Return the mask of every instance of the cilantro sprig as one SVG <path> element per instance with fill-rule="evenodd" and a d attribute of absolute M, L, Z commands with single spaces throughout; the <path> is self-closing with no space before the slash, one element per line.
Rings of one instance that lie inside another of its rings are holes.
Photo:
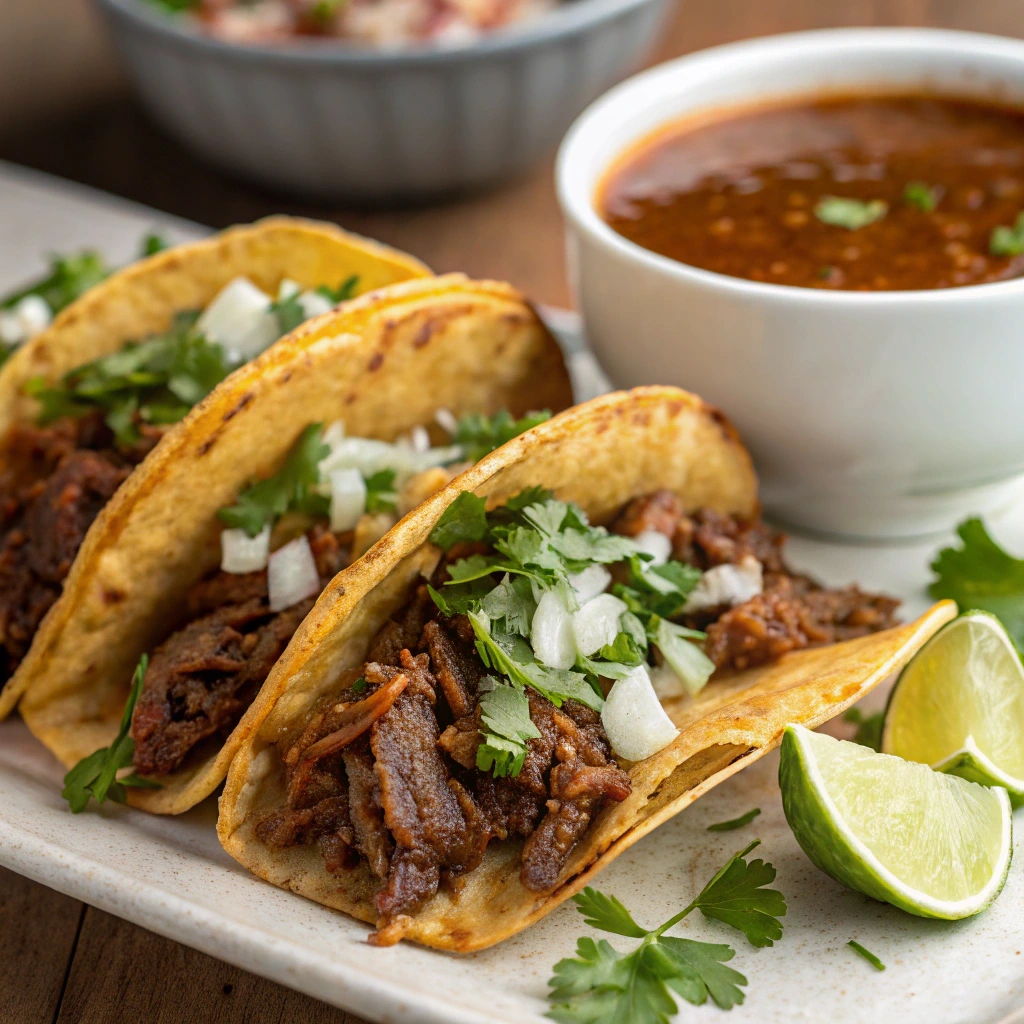
<path fill-rule="evenodd" d="M 33 294 L 43 299 L 55 315 L 93 286 L 108 277 L 112 270 L 100 255 L 93 251 L 84 251 L 73 256 L 53 256 L 49 274 L 0 299 L 0 308 L 5 309 L 12 307 L 25 298 Z"/>
<path fill-rule="evenodd" d="M 957 532 L 961 543 L 959 547 L 948 547 L 941 550 L 930 566 L 937 576 L 928 589 L 934 598 L 950 598 L 956 601 L 961 611 L 984 610 L 995 614 L 1007 629 L 1019 650 L 1024 651 L 1024 560 L 1010 555 L 991 537 L 980 518 L 970 518 L 958 525 Z"/>
<path fill-rule="evenodd" d="M 73 813 L 79 813 L 85 809 L 91 798 L 102 804 L 107 798 L 120 803 L 126 803 L 126 787 L 158 788 L 160 784 L 153 780 L 132 774 L 118 778 L 118 772 L 133 765 L 134 743 L 129 733 L 134 709 L 141 692 L 148 665 L 148 656 L 143 654 L 135 670 L 129 696 L 117 736 L 110 746 L 98 750 L 79 761 L 65 776 L 62 795 L 67 801 Z"/>
<path fill-rule="evenodd" d="M 195 328 L 197 312 L 178 314 L 169 331 L 140 342 L 130 342 L 121 349 L 71 370 L 55 384 L 49 385 L 37 377 L 26 385 L 26 392 L 41 403 L 39 422 L 44 425 L 66 416 L 81 416 L 99 408 L 119 444 L 130 445 L 140 438 L 137 423 L 162 424 L 177 422 L 235 368 L 227 359 L 221 347 L 206 340 Z"/>
<path fill-rule="evenodd" d="M 588 925 L 610 933 L 642 940 L 630 954 L 619 953 L 606 939 L 579 938 L 576 957 L 564 959 L 555 964 L 549 997 L 553 1004 L 548 1016 L 562 1024 L 664 1024 L 678 1010 L 676 995 L 697 1006 L 710 998 L 725 1010 L 744 1001 L 747 978 L 726 965 L 736 954 L 730 946 L 668 936 L 666 932 L 695 910 L 739 929 L 754 946 L 769 946 L 783 934 L 780 919 L 786 912 L 785 898 L 778 890 L 766 888 L 775 878 L 775 869 L 761 860 L 744 860 L 759 843 L 758 839 L 728 860 L 690 904 L 653 931 L 642 928 L 618 899 L 588 887 L 573 898 Z"/>
<path fill-rule="evenodd" d="M 865 715 L 859 708 L 854 707 L 847 710 L 842 717 L 844 721 L 856 725 L 857 729 L 854 738 L 854 742 L 867 747 L 877 752 L 881 750 L 881 739 L 885 716 L 884 710 L 870 715 Z"/>
<path fill-rule="evenodd" d="M 878 199 L 867 201 L 847 197 L 827 196 L 822 198 L 814 208 L 815 217 L 824 224 L 854 230 L 865 227 L 883 218 L 889 210 L 886 202 Z"/>
<path fill-rule="evenodd" d="M 477 414 L 468 414 L 459 419 L 452 442 L 462 446 L 467 460 L 476 462 L 499 447 L 528 430 L 551 418 L 551 412 L 547 410 L 530 412 L 516 421 L 507 410 L 502 410 L 492 416 Z"/>
<path fill-rule="evenodd" d="M 761 814 L 760 808 L 754 808 L 749 811 L 733 819 L 712 824 L 707 827 L 707 831 L 712 832 L 729 831 L 738 829 L 749 824 L 757 817 Z"/>
<path fill-rule="evenodd" d="M 903 194 L 904 204 L 925 213 L 931 212 L 935 210 L 942 196 L 943 190 L 940 186 L 932 186 L 920 181 L 912 181 L 905 186 Z"/>
<path fill-rule="evenodd" d="M 854 940 L 850 940 L 847 944 L 854 952 L 865 960 L 878 971 L 884 971 L 886 968 L 884 963 L 874 954 L 868 950 L 862 945 Z"/>
<path fill-rule="evenodd" d="M 493 771 L 495 778 L 517 775 L 522 768 L 527 751 L 527 742 L 531 739 L 540 738 L 541 734 L 530 718 L 528 698 L 524 692 L 493 677 L 486 677 L 493 688 L 481 694 L 480 704 L 483 739 L 477 750 L 477 767 L 484 772 Z"/>
<path fill-rule="evenodd" d="M 1012 226 L 1001 225 L 994 228 L 990 236 L 989 250 L 992 255 L 999 257 L 1010 257 L 1024 254 L 1024 212 L 1020 212 Z"/>
<path fill-rule="evenodd" d="M 229 527 L 243 529 L 249 537 L 256 537 L 267 524 L 271 525 L 288 511 L 296 511 L 320 517 L 329 515 L 330 500 L 315 489 L 319 479 L 319 463 L 331 450 L 322 440 L 322 424 L 315 423 L 308 426 L 300 435 L 277 473 L 248 487 L 240 493 L 234 505 L 218 510 L 218 518 Z"/>

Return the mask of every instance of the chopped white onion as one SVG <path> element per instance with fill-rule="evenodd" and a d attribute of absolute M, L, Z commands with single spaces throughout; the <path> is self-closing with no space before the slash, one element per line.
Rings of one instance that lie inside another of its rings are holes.
<path fill-rule="evenodd" d="M 556 591 L 545 591 L 541 597 L 533 617 L 531 628 L 531 643 L 537 659 L 543 664 L 555 669 L 567 669 L 572 667 L 576 659 L 576 650 L 572 626 L 572 618 L 561 597 Z"/>
<path fill-rule="evenodd" d="M 717 566 L 703 573 L 683 608 L 686 614 L 726 605 L 731 606 L 742 603 L 761 593 L 763 586 L 763 574 L 761 562 L 748 554 L 737 564 L 725 564 Z"/>
<path fill-rule="evenodd" d="M 322 436 L 322 442 L 332 449 L 338 445 L 346 437 L 346 430 L 344 422 L 340 420 L 336 420 L 329 424 L 325 429 Z"/>
<path fill-rule="evenodd" d="M 314 558 L 307 538 L 304 534 L 269 555 L 268 568 L 269 607 L 271 612 L 279 612 L 308 597 L 319 594 L 321 586 Z"/>
<path fill-rule="evenodd" d="M 330 511 L 331 530 L 344 531 L 354 529 L 366 509 L 367 489 L 363 475 L 356 469 L 342 469 L 333 471 L 330 475 L 331 498 Z"/>
<path fill-rule="evenodd" d="M 458 429 L 458 421 L 452 412 L 446 408 L 440 408 L 435 413 L 435 421 L 450 435 L 454 436 Z"/>
<path fill-rule="evenodd" d="M 312 290 L 303 292 L 297 298 L 298 303 L 307 319 L 327 313 L 334 309 L 334 303 L 321 293 Z"/>
<path fill-rule="evenodd" d="M 613 643 L 620 630 L 620 617 L 627 609 L 625 602 L 610 594 L 602 593 L 584 604 L 572 617 L 572 627 L 577 651 L 588 657 L 606 645 Z"/>
<path fill-rule="evenodd" d="M 331 473 L 338 469 L 357 468 L 366 478 L 384 469 L 394 470 L 396 474 L 395 486 L 399 489 L 409 477 L 419 472 L 455 461 L 463 454 L 460 446 L 448 446 L 428 449 L 422 452 L 416 452 L 408 441 L 404 444 L 394 444 L 367 438 L 343 437 L 337 440 L 329 440 L 331 451 L 319 464 L 321 480 L 329 479 Z"/>
<path fill-rule="evenodd" d="M 288 299 L 299 295 L 302 291 L 302 286 L 297 282 L 293 280 L 285 278 L 280 283 L 277 297 L 278 301 L 284 301 Z"/>
<path fill-rule="evenodd" d="M 654 559 L 650 564 L 657 566 L 665 564 L 669 560 L 672 550 L 672 544 L 671 539 L 661 532 L 654 530 L 647 530 L 636 535 L 633 540 L 640 551 L 651 555 Z"/>
<path fill-rule="evenodd" d="M 221 345 L 232 359 L 250 359 L 264 350 L 280 336 L 280 327 L 277 317 L 270 309 L 271 298 L 245 277 L 237 277 L 227 284 L 200 315 L 195 327 L 209 340 Z"/>
<path fill-rule="evenodd" d="M 604 565 L 595 564 L 577 573 L 568 575 L 569 581 L 574 590 L 581 605 L 585 604 L 605 591 L 610 583 L 612 578 L 608 569 Z"/>
<path fill-rule="evenodd" d="M 243 529 L 224 529 L 221 533 L 222 559 L 221 570 L 233 574 L 242 574 L 261 570 L 267 567 L 268 562 L 271 528 L 268 523 L 255 537 L 250 537 Z"/>
<path fill-rule="evenodd" d="M 52 322 L 53 316 L 51 308 L 43 298 L 33 293 L 22 298 L 11 308 L 0 312 L 0 341 L 7 345 L 20 345 L 45 329 Z"/>
<path fill-rule="evenodd" d="M 431 447 L 429 435 L 427 431 L 421 424 L 413 428 L 410 438 L 412 448 L 414 452 L 421 454 L 427 452 Z"/>
<path fill-rule="evenodd" d="M 651 756 L 671 743 L 679 732 L 660 704 L 645 665 L 640 665 L 628 675 L 614 683 L 602 711 L 601 720 L 613 750 L 617 755 L 629 761 L 639 761 Z"/>
<path fill-rule="evenodd" d="M 687 631 L 663 619 L 659 621 L 654 641 L 667 664 L 679 679 L 686 693 L 692 696 L 696 695 L 706 684 L 715 669 L 715 665 L 702 649 L 683 635 Z"/>

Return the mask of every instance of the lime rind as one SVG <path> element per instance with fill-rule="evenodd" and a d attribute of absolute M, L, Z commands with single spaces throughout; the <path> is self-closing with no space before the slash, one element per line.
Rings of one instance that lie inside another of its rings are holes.
<path fill-rule="evenodd" d="M 896 876 L 849 827 L 829 793 L 808 740 L 813 734 L 803 726 L 791 725 L 785 730 L 781 750 L 779 778 L 785 815 L 797 841 L 812 862 L 843 885 L 920 917 L 949 920 L 956 920 L 972 916 L 986 909 L 1000 893 L 1007 877 L 1012 856 L 1012 811 L 1008 793 L 1002 787 L 987 790 L 999 804 L 1000 844 L 990 878 L 978 893 L 962 900 L 943 900 L 915 889 Z M 884 805 L 878 811 L 885 814 Z"/>
<path fill-rule="evenodd" d="M 1016 742 L 1012 730 L 1003 731 L 1001 744 L 994 739 L 1005 722 L 1019 722 L 1019 731 L 1024 734 L 1024 669 L 1018 651 L 998 618 L 988 612 L 975 610 L 963 613 L 936 633 L 902 671 L 891 693 L 886 707 L 881 746 L 884 752 L 930 765 L 933 769 L 988 786 L 1005 787 L 1015 808 L 1024 805 L 1024 779 L 996 763 L 991 751 L 986 752 L 974 734 L 949 736 L 951 722 L 980 728 L 1005 758 L 1020 757 L 1021 745 Z M 935 652 L 947 651 L 953 632 L 970 630 L 972 645 L 965 659 L 963 649 L 952 648 L 951 653 L 962 661 L 947 671 L 965 673 L 975 668 L 981 678 L 954 682 L 960 691 L 947 695 L 951 700 L 942 701 L 942 679 L 936 680 L 932 673 L 954 663 L 936 658 Z M 997 665 L 1006 670 L 1004 687 L 994 686 L 991 670 Z M 950 752 L 934 749 L 940 737 L 949 741 Z M 982 713 L 972 723 L 964 709 Z"/>
<path fill-rule="evenodd" d="M 978 747 L 973 737 L 968 736 L 962 749 L 949 757 L 931 766 L 934 770 L 948 774 L 955 775 L 969 781 L 988 787 L 1000 787 L 1006 790 L 1013 808 L 1024 806 L 1024 780 L 1016 779 L 999 769 Z"/>

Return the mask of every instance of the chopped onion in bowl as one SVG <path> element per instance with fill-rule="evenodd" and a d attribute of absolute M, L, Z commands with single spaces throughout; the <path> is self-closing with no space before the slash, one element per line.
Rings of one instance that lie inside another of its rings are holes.
<path fill-rule="evenodd" d="M 688 614 L 725 605 L 732 606 L 745 602 L 762 592 L 763 586 L 763 572 L 761 563 L 753 556 L 747 555 L 738 564 L 722 564 L 703 573 L 694 589 L 690 594 L 682 611 Z"/>
<path fill-rule="evenodd" d="M 280 326 L 277 318 L 270 308 L 271 298 L 245 277 L 237 277 L 227 284 L 210 303 L 197 320 L 196 329 L 210 341 L 221 345 L 232 359 L 249 359 L 260 353 L 280 336 Z"/>
<path fill-rule="evenodd" d="M 572 629 L 576 647 L 579 653 L 588 657 L 607 645 L 613 643 L 620 630 L 620 617 L 627 609 L 626 603 L 611 594 L 603 593 L 583 604 L 581 608 L 572 615 Z"/>
<path fill-rule="evenodd" d="M 332 531 L 345 531 L 354 529 L 366 509 L 367 489 L 362 473 L 356 468 L 334 470 L 330 475 L 331 498 L 330 509 L 330 522 Z"/>
<path fill-rule="evenodd" d="M 572 618 L 561 596 L 555 591 L 545 591 L 540 599 L 532 620 L 530 641 L 537 659 L 543 664 L 555 669 L 568 669 L 574 665 L 577 653 L 573 633 Z"/>
<path fill-rule="evenodd" d="M 671 743 L 679 732 L 660 704 L 645 665 L 640 665 L 628 675 L 614 683 L 602 711 L 601 720 L 614 753 L 627 761 L 639 761 L 651 756 Z"/>
<path fill-rule="evenodd" d="M 418 425 L 412 429 L 411 438 L 411 446 L 414 452 L 421 454 L 427 452 L 431 447 L 429 434 L 422 425 Z"/>
<path fill-rule="evenodd" d="M 612 579 L 611 574 L 605 566 L 596 563 L 577 573 L 569 575 L 569 581 L 575 592 L 581 606 L 601 594 L 606 590 Z"/>
<path fill-rule="evenodd" d="M 243 574 L 261 570 L 267 567 L 268 562 L 271 528 L 268 523 L 255 537 L 251 537 L 242 529 L 225 529 L 221 531 L 221 539 L 222 553 L 221 570 L 233 574 Z"/>
<path fill-rule="evenodd" d="M 686 637 L 693 632 L 661 618 L 658 625 L 654 641 L 668 665 L 678 678 L 685 692 L 691 696 L 696 695 L 706 684 L 715 669 L 715 665 L 702 649 Z"/>
<path fill-rule="evenodd" d="M 652 556 L 653 560 L 650 564 L 656 566 L 663 565 L 668 561 L 672 551 L 672 544 L 671 539 L 661 532 L 653 530 L 646 530 L 636 535 L 633 540 L 639 550 Z"/>
<path fill-rule="evenodd" d="M 269 555 L 268 568 L 269 607 L 271 612 L 279 612 L 308 597 L 319 594 L 321 588 L 319 576 L 308 539 L 304 534 Z"/>

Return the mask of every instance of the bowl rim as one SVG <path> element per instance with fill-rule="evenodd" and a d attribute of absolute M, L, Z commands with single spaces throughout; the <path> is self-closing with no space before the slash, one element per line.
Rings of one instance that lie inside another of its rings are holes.
<path fill-rule="evenodd" d="M 642 71 L 609 90 L 582 112 L 567 132 L 558 150 L 555 172 L 556 193 L 562 213 L 569 225 L 618 257 L 660 275 L 734 296 L 737 300 L 756 299 L 800 306 L 829 305 L 887 306 L 959 304 L 1024 295 L 1024 277 L 947 288 L 880 291 L 835 291 L 747 280 L 688 265 L 642 247 L 614 231 L 598 214 L 592 184 L 582 185 L 577 168 L 595 162 L 591 150 L 603 118 L 630 97 L 635 97 L 634 111 L 652 102 L 640 98 L 652 84 L 681 89 L 675 82 L 703 72 L 735 75 L 743 63 L 798 58 L 809 53 L 841 56 L 843 52 L 876 52 L 891 57 L 901 50 L 940 54 L 951 62 L 966 57 L 1018 60 L 1024 85 L 1024 40 L 966 31 L 927 28 L 881 27 L 877 28 L 840 28 L 787 33 L 730 43 L 693 52 Z M 630 141 L 635 144 L 659 130 L 647 128 Z M 599 168 L 602 176 L 610 167 L 614 157 Z M 617 155 L 628 149 L 628 142 Z"/>
<path fill-rule="evenodd" d="M 553 9 L 525 22 L 462 44 L 443 46 L 424 44 L 402 49 L 365 49 L 348 46 L 338 41 L 306 40 L 290 45 L 246 44 L 223 41 L 192 27 L 185 18 L 151 9 L 146 0 L 93 0 L 113 16 L 129 21 L 134 29 L 155 35 L 182 48 L 196 49 L 214 57 L 246 63 L 267 63 L 279 65 L 334 65 L 360 67 L 412 67 L 475 60 L 480 57 L 509 54 L 565 39 L 643 7 L 665 4 L 666 0 L 560 0 Z"/>

